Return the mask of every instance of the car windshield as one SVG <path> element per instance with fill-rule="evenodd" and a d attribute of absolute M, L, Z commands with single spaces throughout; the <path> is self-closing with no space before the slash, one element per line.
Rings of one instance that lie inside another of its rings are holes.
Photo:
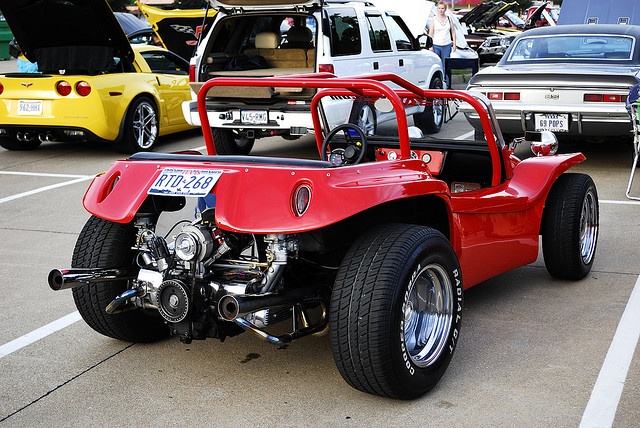
<path fill-rule="evenodd" d="M 524 37 L 517 40 L 508 57 L 506 62 L 514 62 L 548 60 L 560 59 L 565 60 L 587 60 L 591 61 L 606 60 L 631 60 L 634 47 L 634 41 L 632 37 L 617 35 L 558 35 L 551 37 L 547 36 L 535 37 Z"/>

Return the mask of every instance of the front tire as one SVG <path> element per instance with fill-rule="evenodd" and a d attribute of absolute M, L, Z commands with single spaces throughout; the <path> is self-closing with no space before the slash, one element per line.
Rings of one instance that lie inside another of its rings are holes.
<path fill-rule="evenodd" d="M 413 114 L 414 125 L 421 129 L 424 134 L 431 134 L 438 133 L 440 130 L 444 120 L 444 104 L 445 100 L 437 99 L 433 99 L 433 105 L 427 105 L 422 113 L 417 113 Z M 430 86 L 430 89 L 443 89 L 443 84 L 442 79 L 437 76 L 432 79 Z"/>
<path fill-rule="evenodd" d="M 214 143 L 217 154 L 224 155 L 248 155 L 254 146 L 255 138 L 247 138 L 241 137 L 232 130 L 212 128 L 212 134 L 214 141 Z"/>
<path fill-rule="evenodd" d="M 92 329 L 108 337 L 129 342 L 153 342 L 168 336 L 169 330 L 160 316 L 149 315 L 140 310 L 132 310 L 115 314 L 106 313 L 105 308 L 117 296 L 128 289 L 128 281 L 115 281 L 77 287 L 72 290 L 75 304 L 83 319 Z M 136 230 L 132 224 L 123 224 L 111 222 L 91 216 L 80 233 L 73 253 L 72 268 L 94 268 L 121 267 L 133 265 L 135 256 L 132 246 L 135 244 Z"/>
<path fill-rule="evenodd" d="M 435 386 L 446 370 L 456 346 L 460 329 L 463 292 L 459 263 L 450 243 L 440 232 L 426 227 L 402 224 L 388 224 L 376 228 L 360 237 L 351 247 L 338 271 L 332 295 L 329 327 L 332 349 L 336 364 L 343 378 L 353 387 L 364 392 L 397 399 L 411 399 L 419 397 Z"/>
<path fill-rule="evenodd" d="M 123 138 L 117 148 L 123 153 L 134 153 L 144 151 L 151 151 L 155 144 L 159 134 L 159 127 L 157 110 L 154 102 L 149 97 L 139 97 L 133 101 L 126 113 Z"/>
<path fill-rule="evenodd" d="M 597 190 L 591 177 L 585 174 L 574 174 L 564 173 L 556 180 L 547 198 L 544 210 L 541 230 L 542 238 L 543 256 L 547 270 L 553 277 L 561 279 L 578 280 L 584 278 L 591 270 L 596 250 L 599 226 L 599 211 Z"/>

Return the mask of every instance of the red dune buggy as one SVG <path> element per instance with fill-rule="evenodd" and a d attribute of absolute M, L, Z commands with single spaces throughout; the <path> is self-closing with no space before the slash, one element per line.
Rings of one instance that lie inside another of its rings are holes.
<path fill-rule="evenodd" d="M 335 361 L 342 376 L 354 389 L 397 399 L 416 399 L 434 386 L 446 370 L 460 337 L 464 289 L 489 278 L 537 260 L 540 235 L 546 268 L 553 277 L 578 280 L 586 276 L 593 264 L 599 226 L 598 193 L 590 176 L 565 172 L 585 158 L 581 153 L 554 155 L 557 142 L 551 133 L 527 135 L 537 156 L 520 161 L 504 141 L 488 100 L 465 92 L 421 89 L 391 74 L 340 79 L 328 74 L 268 78 L 217 78 L 204 83 L 197 97 L 208 153 L 139 153 L 117 162 L 93 180 L 83 201 L 91 216 L 78 238 L 70 269 L 51 271 L 48 284 L 55 290 L 70 288 L 83 319 L 97 332 L 124 341 L 151 342 L 173 333 L 186 342 L 210 337 L 222 339 L 247 331 L 280 346 L 300 337 L 328 330 Z M 291 88 L 317 91 L 311 105 L 319 159 L 216 155 L 205 106 L 210 89 L 221 88 Z M 478 142 L 425 137 L 408 125 L 404 108 L 415 103 L 433 103 L 436 112 L 453 99 L 469 104 L 478 112 L 487 139 Z M 322 102 L 338 97 L 396 112 L 397 136 L 368 135 L 356 124 L 346 123 L 329 130 Z"/>

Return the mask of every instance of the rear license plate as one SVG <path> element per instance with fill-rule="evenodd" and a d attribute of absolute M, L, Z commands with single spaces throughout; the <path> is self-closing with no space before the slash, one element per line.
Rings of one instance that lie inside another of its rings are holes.
<path fill-rule="evenodd" d="M 538 131 L 569 132 L 569 123 L 568 114 L 534 114 L 535 124 L 535 130 Z"/>
<path fill-rule="evenodd" d="M 42 115 L 42 104 L 43 104 L 42 100 L 18 100 L 18 115 Z"/>
<path fill-rule="evenodd" d="M 148 194 L 168 195 L 172 195 L 194 197 L 203 197 L 208 195 L 222 174 L 222 170 L 204 170 L 173 168 L 164 168 L 148 191 Z"/>
<path fill-rule="evenodd" d="M 263 125 L 268 123 L 268 114 L 266 110 L 241 110 L 241 122 L 245 124 L 258 125 Z"/>

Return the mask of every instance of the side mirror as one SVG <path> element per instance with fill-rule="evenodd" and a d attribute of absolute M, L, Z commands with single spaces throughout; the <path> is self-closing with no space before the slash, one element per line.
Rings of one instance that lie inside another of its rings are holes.
<path fill-rule="evenodd" d="M 558 148 L 558 142 L 557 138 L 553 132 L 547 131 L 536 132 L 530 131 L 526 131 L 525 134 L 524 141 L 531 143 L 531 151 L 537 156 L 545 156 L 556 155 Z"/>
<path fill-rule="evenodd" d="M 429 49 L 433 46 L 433 42 L 432 37 L 427 34 L 422 34 L 417 37 L 417 39 L 421 48 L 424 49 Z"/>

